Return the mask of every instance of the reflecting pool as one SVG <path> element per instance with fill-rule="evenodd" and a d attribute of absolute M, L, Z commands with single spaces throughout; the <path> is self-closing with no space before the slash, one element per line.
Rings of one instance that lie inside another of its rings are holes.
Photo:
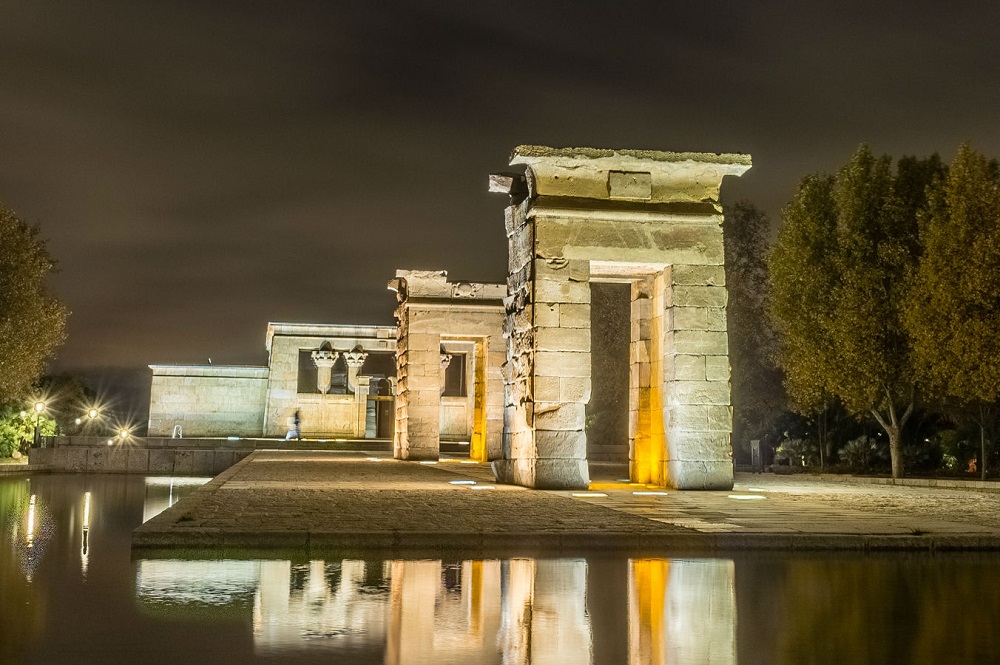
<path fill-rule="evenodd" d="M 4 535 L 0 552 L 0 663 L 309 663 L 671 663 L 958 663 L 997 662 L 1000 642 L 992 627 L 1000 617 L 1000 601 L 988 590 L 1000 567 L 996 556 L 890 556 L 769 555 L 728 558 L 593 556 L 475 560 L 457 557 L 429 560 L 306 558 L 131 561 L 130 531 L 207 480 L 115 475 L 44 475 L 0 479 L 0 519 Z"/>

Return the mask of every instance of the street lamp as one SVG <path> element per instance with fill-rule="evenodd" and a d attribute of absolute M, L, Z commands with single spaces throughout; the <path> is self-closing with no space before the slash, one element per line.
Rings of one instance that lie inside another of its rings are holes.
<path fill-rule="evenodd" d="M 43 401 L 38 401 L 34 404 L 35 418 L 33 440 L 33 447 L 40 447 L 41 439 L 39 430 L 40 416 L 46 405 Z"/>

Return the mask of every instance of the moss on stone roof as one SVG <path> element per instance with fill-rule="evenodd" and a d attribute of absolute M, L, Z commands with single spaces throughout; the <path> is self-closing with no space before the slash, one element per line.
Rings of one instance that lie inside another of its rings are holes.
<path fill-rule="evenodd" d="M 747 154 L 731 153 L 672 152 L 668 151 L 620 149 L 606 149 L 583 147 L 556 148 L 536 145 L 519 145 L 514 150 L 511 157 L 559 157 L 589 159 L 609 158 L 619 156 L 650 161 L 671 162 L 690 161 L 725 164 L 734 164 L 751 165 L 751 156 Z"/>

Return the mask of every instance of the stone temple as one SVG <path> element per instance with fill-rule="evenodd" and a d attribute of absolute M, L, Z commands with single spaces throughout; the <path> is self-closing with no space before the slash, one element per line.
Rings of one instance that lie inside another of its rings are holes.
<path fill-rule="evenodd" d="M 437 460 L 443 442 L 464 442 L 472 459 L 491 462 L 498 481 L 536 488 L 563 489 L 585 488 L 589 485 L 586 407 L 591 396 L 591 341 L 591 283 L 623 283 L 630 291 L 628 463 L 633 482 L 682 489 L 728 489 L 732 487 L 731 418 L 722 217 L 719 193 L 724 176 L 739 176 L 752 166 L 749 155 L 518 146 L 509 163 L 520 170 L 490 175 L 490 191 L 508 195 L 505 222 L 509 258 L 506 284 L 450 282 L 445 271 L 399 270 L 387 286 L 396 294 L 396 327 L 271 323 L 266 336 L 268 367 L 153 366 L 149 435 L 283 437 L 296 410 L 300 413 L 304 438 L 391 439 L 395 457 L 406 460 Z"/>

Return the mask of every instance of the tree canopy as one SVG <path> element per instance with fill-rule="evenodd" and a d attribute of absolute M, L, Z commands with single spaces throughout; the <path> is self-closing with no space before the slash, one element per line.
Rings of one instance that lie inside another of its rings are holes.
<path fill-rule="evenodd" d="M 1000 398 L 1000 223 L 1000 170 L 997 163 L 978 154 L 968 145 L 962 145 L 951 164 L 948 175 L 931 188 L 926 212 L 921 219 L 922 255 L 911 287 L 904 314 L 904 323 L 912 341 L 915 376 L 928 393 L 945 402 L 955 404 L 962 413 L 979 424 L 981 436 L 980 470 L 985 478 L 986 466 L 986 429 L 996 410 L 992 407 Z"/>
<path fill-rule="evenodd" d="M 889 436 L 893 478 L 903 475 L 900 433 L 915 405 L 915 384 L 910 364 L 909 339 L 903 327 L 902 316 L 906 286 L 915 269 L 920 247 L 917 216 L 926 206 L 926 188 L 944 170 L 938 157 L 901 159 L 894 173 L 889 156 L 876 156 L 863 144 L 835 176 L 807 175 L 782 215 L 783 223 L 769 261 L 772 296 L 771 313 L 783 341 L 779 355 L 792 401 L 802 411 L 816 410 L 830 397 L 838 399 L 854 413 L 870 413 Z"/>
<path fill-rule="evenodd" d="M 47 361 L 64 339 L 68 311 L 48 290 L 45 283 L 46 277 L 53 272 L 54 265 L 37 226 L 27 224 L 16 216 L 12 211 L 0 203 L 0 403 L 21 398 L 41 375 Z"/>

